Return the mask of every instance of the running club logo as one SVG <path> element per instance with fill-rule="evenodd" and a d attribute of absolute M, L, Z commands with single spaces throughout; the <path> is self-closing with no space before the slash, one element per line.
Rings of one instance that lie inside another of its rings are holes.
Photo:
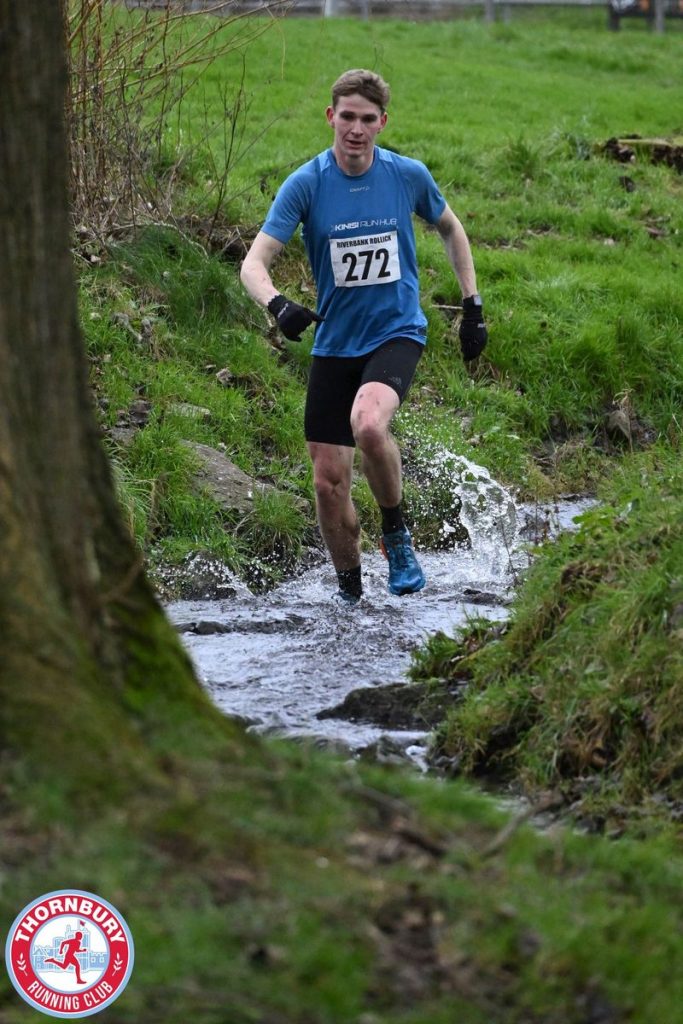
<path fill-rule="evenodd" d="M 24 1000 L 42 1013 L 60 1018 L 78 1018 L 98 1013 L 118 998 L 128 982 L 133 968 L 134 948 L 131 933 L 124 919 L 112 905 L 95 894 L 77 890 L 60 890 L 45 894 L 27 905 L 16 918 L 9 932 L 6 947 L 6 964 L 11 981 Z"/>

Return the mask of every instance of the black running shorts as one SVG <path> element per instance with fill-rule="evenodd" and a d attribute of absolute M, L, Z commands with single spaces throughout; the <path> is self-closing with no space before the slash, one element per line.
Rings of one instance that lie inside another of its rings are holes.
<path fill-rule="evenodd" d="M 357 357 L 332 357 L 314 356 L 309 376 L 304 423 L 306 441 L 355 447 L 350 421 L 351 410 L 356 396 L 361 386 L 369 382 L 379 382 L 387 385 L 397 392 L 400 402 L 406 397 L 424 346 L 411 339 L 399 337 L 389 341 L 367 354 Z"/>

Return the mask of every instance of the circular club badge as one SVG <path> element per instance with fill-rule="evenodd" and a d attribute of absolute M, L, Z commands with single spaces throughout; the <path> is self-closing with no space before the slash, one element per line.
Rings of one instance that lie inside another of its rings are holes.
<path fill-rule="evenodd" d="M 129 928 L 117 909 L 94 893 L 77 890 L 58 890 L 41 896 L 26 906 L 16 918 L 10 930 L 6 945 L 6 964 L 11 981 L 24 1000 L 45 1015 L 66 1018 L 79 1018 L 97 1013 L 109 1005 L 122 993 L 131 975 L 134 959 L 134 946 Z"/>

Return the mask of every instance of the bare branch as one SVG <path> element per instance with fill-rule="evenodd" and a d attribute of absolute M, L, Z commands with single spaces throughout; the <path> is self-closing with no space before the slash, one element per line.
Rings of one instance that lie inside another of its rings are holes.
<path fill-rule="evenodd" d="M 149 219 L 172 219 L 171 209 L 182 167 L 193 151 L 207 152 L 213 175 L 209 193 L 213 204 L 209 241 L 213 235 L 221 208 L 227 196 L 230 172 L 255 140 L 246 143 L 245 47 L 265 32 L 292 0 L 274 0 L 256 12 L 234 10 L 226 17 L 216 18 L 214 24 L 207 23 L 206 14 L 225 13 L 226 4 L 219 0 L 200 11 L 188 11 L 166 4 L 159 12 L 144 7 L 131 11 L 103 0 L 62 0 L 70 61 L 67 118 L 71 140 L 71 178 L 74 218 L 98 237 L 106 237 L 108 229 L 121 220 L 134 225 Z M 222 113 L 212 125 L 209 108 L 205 103 L 203 135 L 182 150 L 162 173 L 161 168 L 167 143 L 167 129 L 173 118 L 180 126 L 181 108 L 189 90 L 194 89 L 207 67 L 232 54 L 243 65 L 234 97 L 221 91 Z M 220 168 L 207 141 L 222 129 L 223 160 Z M 263 12 L 271 14 L 271 22 L 263 20 Z"/>

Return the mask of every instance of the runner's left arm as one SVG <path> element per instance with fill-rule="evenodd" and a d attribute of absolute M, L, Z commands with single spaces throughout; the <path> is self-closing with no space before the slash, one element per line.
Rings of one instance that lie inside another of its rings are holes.
<path fill-rule="evenodd" d="M 460 221 L 447 204 L 435 225 L 444 244 L 447 256 L 459 282 L 463 298 L 469 297 L 477 292 L 476 277 L 469 241 Z"/>
<path fill-rule="evenodd" d="M 484 319 L 482 300 L 477 293 L 476 278 L 470 245 L 463 226 L 447 204 L 436 224 L 442 239 L 450 262 L 459 281 L 463 298 L 463 312 L 458 331 L 463 359 L 467 362 L 474 360 L 481 354 L 487 343 L 488 333 Z"/>

